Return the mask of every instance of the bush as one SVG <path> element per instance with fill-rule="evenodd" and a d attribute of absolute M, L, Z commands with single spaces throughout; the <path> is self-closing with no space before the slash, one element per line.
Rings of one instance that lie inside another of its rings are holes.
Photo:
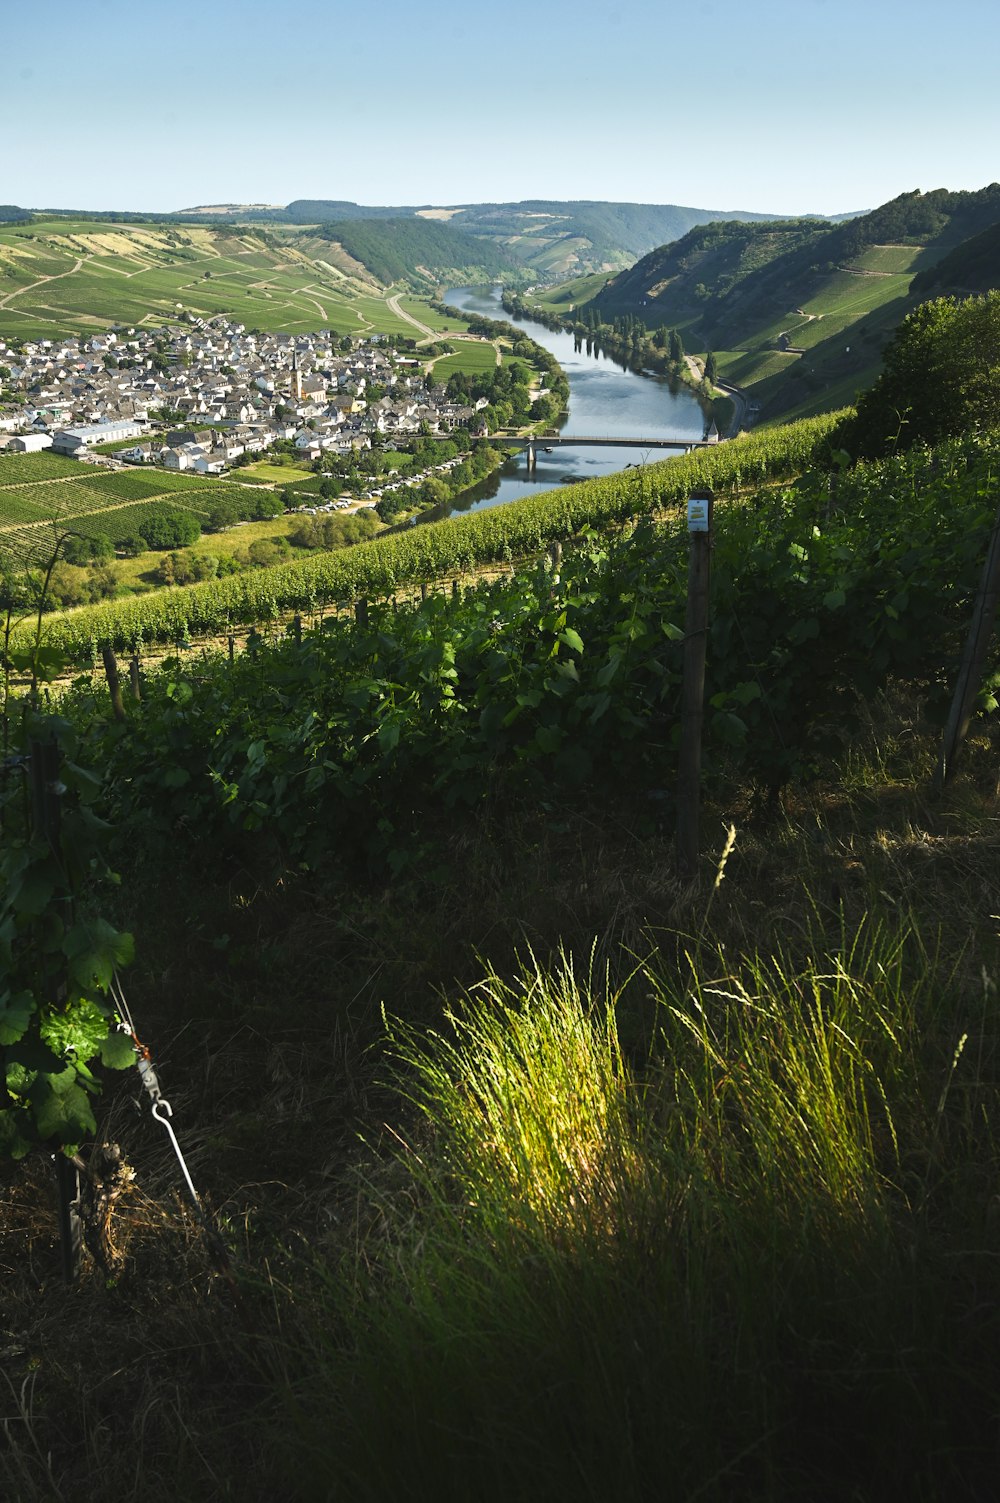
<path fill-rule="evenodd" d="M 921 442 L 932 444 L 994 421 L 1000 409 L 1000 290 L 961 301 L 946 296 L 921 304 L 902 321 L 885 350 L 882 375 L 857 401 L 856 416 L 842 424 L 839 441 L 856 457 L 876 458 Z"/>

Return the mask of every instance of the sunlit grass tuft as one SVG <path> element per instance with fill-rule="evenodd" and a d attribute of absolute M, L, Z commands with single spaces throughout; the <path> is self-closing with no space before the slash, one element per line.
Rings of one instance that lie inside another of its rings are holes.
<path fill-rule="evenodd" d="M 564 954 L 549 968 L 530 958 L 511 981 L 491 970 L 448 1011 L 442 1031 L 426 1033 L 391 1021 L 388 1033 L 413 1121 L 397 1140 L 396 1170 L 372 1179 L 364 1250 L 329 1272 L 312 1347 L 289 1402 L 305 1491 L 334 1474 L 352 1499 L 412 1496 L 554 1499 L 878 1497 L 904 1477 L 913 1498 L 943 1498 L 957 1478 L 979 1476 L 974 1428 L 987 1419 L 993 1315 L 974 1322 L 968 1299 L 997 1281 L 985 1254 L 980 1201 L 992 1179 L 995 1084 L 986 1063 L 984 998 L 960 995 L 954 969 L 909 927 L 865 921 L 833 943 L 807 931 L 774 955 L 727 955 L 723 946 L 692 941 L 678 969 L 662 945 L 617 988 Z M 625 994 L 639 990 L 657 1018 L 648 1052 L 623 1050 L 615 1022 Z M 923 1444 L 933 1441 L 936 1458 L 920 1485 Z M 962 1162 L 967 1182 L 956 1185 L 950 1164 Z M 965 1034 L 980 1040 L 974 1067 Z"/>

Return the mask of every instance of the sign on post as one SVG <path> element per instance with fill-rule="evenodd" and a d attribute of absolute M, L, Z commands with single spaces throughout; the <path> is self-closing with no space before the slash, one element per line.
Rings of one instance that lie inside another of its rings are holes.
<path fill-rule="evenodd" d="M 690 881 L 697 875 L 699 844 L 700 768 L 705 671 L 709 606 L 710 561 L 713 494 L 711 490 L 695 491 L 688 500 L 687 513 L 690 542 L 689 570 L 685 628 L 677 799 L 677 865 L 680 878 Z"/>

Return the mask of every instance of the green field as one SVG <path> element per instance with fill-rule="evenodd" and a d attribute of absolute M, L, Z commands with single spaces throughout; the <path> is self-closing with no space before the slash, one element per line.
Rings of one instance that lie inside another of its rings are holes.
<path fill-rule="evenodd" d="M 719 370 L 725 380 L 744 388 L 751 388 L 755 383 L 785 372 L 789 366 L 799 359 L 798 355 L 766 349 L 758 352 L 737 351 L 727 352 L 716 352 Z"/>
<path fill-rule="evenodd" d="M 252 491 L 247 487 L 196 476 L 156 471 L 107 471 L 45 454 L 0 457 L 0 552 L 25 563 L 38 563 L 50 555 L 57 531 L 67 529 L 86 536 L 106 536 L 115 544 L 142 530 L 142 522 L 166 504 L 183 506 L 204 521 L 212 504 L 226 499 L 244 507 Z M 303 479 L 303 471 L 289 471 L 290 477 Z"/>
<path fill-rule="evenodd" d="M 288 485 L 311 475 L 312 472 L 308 464 L 290 463 L 286 465 L 280 465 L 269 462 L 261 462 L 242 467 L 240 471 L 241 479 Z"/>
<path fill-rule="evenodd" d="M 599 273 L 576 278 L 553 288 L 547 289 L 532 299 L 539 307 L 561 315 L 565 315 L 584 304 L 601 290 L 607 281 L 607 274 Z"/>
<path fill-rule="evenodd" d="M 389 308 L 381 291 L 368 277 L 347 275 L 321 258 L 308 255 L 318 244 L 272 229 L 190 227 L 177 225 L 122 225 L 84 221 L 51 220 L 0 228 L 0 334 L 19 339 L 91 332 L 110 323 L 160 325 L 186 310 L 197 316 L 229 315 L 257 329 L 305 332 L 330 327 L 340 333 L 361 336 L 384 332 L 419 338 L 418 331 Z M 435 328 L 438 320 L 414 299 L 407 300 L 416 317 Z"/>
<path fill-rule="evenodd" d="M 492 344 L 463 341 L 456 348 L 455 353 L 437 358 L 434 362 L 433 370 L 434 380 L 446 382 L 453 373 L 460 372 L 473 376 L 496 368 L 496 351 Z"/>

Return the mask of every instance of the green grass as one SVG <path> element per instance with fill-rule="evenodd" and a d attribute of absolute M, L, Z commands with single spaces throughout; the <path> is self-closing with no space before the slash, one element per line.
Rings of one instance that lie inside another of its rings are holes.
<path fill-rule="evenodd" d="M 755 383 L 786 371 L 790 365 L 801 357 L 773 350 L 763 350 L 758 352 L 735 351 L 727 352 L 716 352 L 720 374 L 728 381 L 745 388 L 751 388 Z"/>
<path fill-rule="evenodd" d="M 602 289 L 607 279 L 607 274 L 599 273 L 576 278 L 538 294 L 532 295 L 530 301 L 544 309 L 561 314 L 566 314 L 588 301 Z"/>
<path fill-rule="evenodd" d="M 241 468 L 238 472 L 241 478 L 261 480 L 276 483 L 280 485 L 289 485 L 312 473 L 308 465 L 296 463 L 281 465 L 270 462 L 261 462 Z"/>
<path fill-rule="evenodd" d="M 446 382 L 451 375 L 460 372 L 470 375 L 476 375 L 496 368 L 496 352 L 492 344 L 463 341 L 456 344 L 455 353 L 436 359 L 434 365 L 434 380 Z"/>
<path fill-rule="evenodd" d="M 68 467 L 71 478 L 50 475 L 54 463 L 45 454 L 15 457 L 29 463 L 13 464 L 9 473 L 22 476 L 21 483 L 10 483 L 0 488 L 0 551 L 7 551 L 23 561 L 37 563 L 49 557 L 57 530 L 66 527 L 87 536 L 104 535 L 116 544 L 142 529 L 142 521 L 166 499 L 187 508 L 204 520 L 212 503 L 224 499 L 240 505 L 245 503 L 251 488 L 157 470 L 109 471 L 56 459 L 56 467 Z M 26 524 L 49 522 L 51 527 Z"/>
<path fill-rule="evenodd" d="M 43 480 L 61 479 L 80 476 L 81 466 L 77 461 L 42 452 L 34 454 L 0 454 L 0 488 Z"/>
<path fill-rule="evenodd" d="M 900 245 L 896 246 L 881 245 L 868 247 L 861 256 L 851 260 L 851 265 L 881 274 L 913 275 L 916 269 L 916 264 L 923 254 L 920 247 Z"/>
<path fill-rule="evenodd" d="M 311 1321 L 315 1334 L 289 1370 L 288 1447 L 300 1460 L 296 1497 L 316 1496 L 331 1475 L 358 1501 L 410 1494 L 458 1501 L 474 1475 L 477 1497 L 614 1500 L 827 1497 L 942 1499 L 989 1467 L 974 1449 L 992 1402 L 993 1305 L 969 1325 L 969 1278 L 996 1287 L 976 1201 L 987 1192 L 996 1140 L 996 1093 L 988 1069 L 963 1059 L 963 1039 L 986 1028 L 986 993 L 957 989 L 948 965 L 905 924 L 866 920 L 837 938 L 814 922 L 794 948 L 736 955 L 693 937 L 663 935 L 624 986 L 603 969 L 564 956 L 545 966 L 530 957 L 514 975 L 488 970 L 432 1033 L 394 1019 L 388 1031 L 412 1125 L 401 1136 L 394 1190 L 375 1195 L 378 1238 L 330 1265 Z M 637 1003 L 649 1029 L 644 1049 L 622 1044 Z"/>
<path fill-rule="evenodd" d="M 0 333 L 21 338 L 84 332 L 111 322 L 158 324 L 177 318 L 178 306 L 203 316 L 226 314 L 260 328 L 303 332 L 331 326 L 341 333 L 397 333 L 415 337 L 414 327 L 395 315 L 367 284 L 356 283 L 320 266 L 297 248 L 293 235 L 276 247 L 251 228 L 218 230 L 171 225 L 112 225 L 82 220 L 73 224 L 56 222 L 0 229 L 0 289 L 15 294 L 0 310 Z M 33 287 L 45 275 L 56 279 Z M 282 233 L 276 229 L 267 231 L 270 239 Z"/>

